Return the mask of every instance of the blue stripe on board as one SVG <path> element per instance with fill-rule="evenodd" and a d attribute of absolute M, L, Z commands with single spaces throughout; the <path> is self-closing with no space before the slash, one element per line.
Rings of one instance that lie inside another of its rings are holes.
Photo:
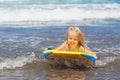
<path fill-rule="evenodd" d="M 43 58 L 47 58 L 51 53 L 52 55 L 52 52 L 44 52 L 43 56 L 45 57 Z"/>
<path fill-rule="evenodd" d="M 92 56 L 91 56 L 84 54 L 80 54 L 83 56 L 89 59 L 94 62 L 95 62 L 96 59 Z"/>

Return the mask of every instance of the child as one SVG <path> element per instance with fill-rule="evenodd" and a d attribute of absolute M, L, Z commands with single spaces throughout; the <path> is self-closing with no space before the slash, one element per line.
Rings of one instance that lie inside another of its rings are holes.
<path fill-rule="evenodd" d="M 80 27 L 72 26 L 74 27 L 70 27 L 67 31 L 66 36 L 66 41 L 63 43 L 57 48 L 54 50 L 59 50 L 70 51 L 74 51 L 87 52 L 95 55 L 96 59 L 97 57 L 97 55 L 86 47 L 85 46 L 84 36 L 82 32 L 79 28 Z"/>

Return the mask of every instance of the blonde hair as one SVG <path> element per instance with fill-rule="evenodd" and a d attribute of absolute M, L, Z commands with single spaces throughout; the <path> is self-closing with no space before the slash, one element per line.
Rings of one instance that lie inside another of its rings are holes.
<path fill-rule="evenodd" d="M 71 33 L 71 31 L 76 33 L 78 37 L 79 41 L 78 46 L 82 45 L 84 48 L 85 44 L 84 35 L 80 29 L 80 28 L 76 26 L 71 26 L 73 27 L 68 28 L 66 35 L 66 40 L 70 31 Z"/>

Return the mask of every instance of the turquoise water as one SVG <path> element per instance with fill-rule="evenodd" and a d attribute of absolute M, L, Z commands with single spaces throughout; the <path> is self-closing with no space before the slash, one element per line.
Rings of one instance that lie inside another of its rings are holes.
<path fill-rule="evenodd" d="M 92 3 L 97 4 L 101 3 L 99 4 L 112 3 L 120 3 L 120 1 L 118 0 L 1 0 L 0 3 L 5 4 L 20 4 L 25 5 L 26 4 L 30 5 L 35 4 L 39 5 L 42 4 L 94 4 Z"/>

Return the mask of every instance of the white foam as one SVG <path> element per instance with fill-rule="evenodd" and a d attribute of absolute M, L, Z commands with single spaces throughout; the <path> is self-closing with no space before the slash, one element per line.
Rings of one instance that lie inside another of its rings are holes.
<path fill-rule="evenodd" d="M 96 60 L 95 65 L 95 67 L 103 67 L 107 66 L 110 62 L 115 62 L 113 61 L 120 58 L 118 57 L 105 57 L 103 58 L 102 58 L 98 60 Z"/>
<path fill-rule="evenodd" d="M 20 56 L 16 58 L 12 58 L 14 59 L 9 58 L 3 59 L 1 57 L 2 61 L 0 63 L 0 69 L 8 68 L 9 69 L 13 69 L 19 67 L 21 67 L 28 63 L 31 63 L 35 58 L 35 54 L 33 52 L 31 55 L 27 56 Z"/>
<path fill-rule="evenodd" d="M 22 8 L 0 8 L 0 24 L 9 23 L 17 23 L 15 24 L 23 23 L 24 26 L 25 23 L 38 24 L 36 23 L 45 24 L 51 22 L 72 22 L 76 21 L 80 22 L 81 20 L 92 19 L 107 19 L 111 18 L 116 19 L 120 19 L 120 14 L 117 13 L 120 13 L 120 4 L 90 4 L 86 5 L 88 4 L 73 5 L 69 5 L 65 4 L 67 5 L 38 5 L 40 6 L 36 5 L 28 6 L 29 7 L 25 6 Z"/>

